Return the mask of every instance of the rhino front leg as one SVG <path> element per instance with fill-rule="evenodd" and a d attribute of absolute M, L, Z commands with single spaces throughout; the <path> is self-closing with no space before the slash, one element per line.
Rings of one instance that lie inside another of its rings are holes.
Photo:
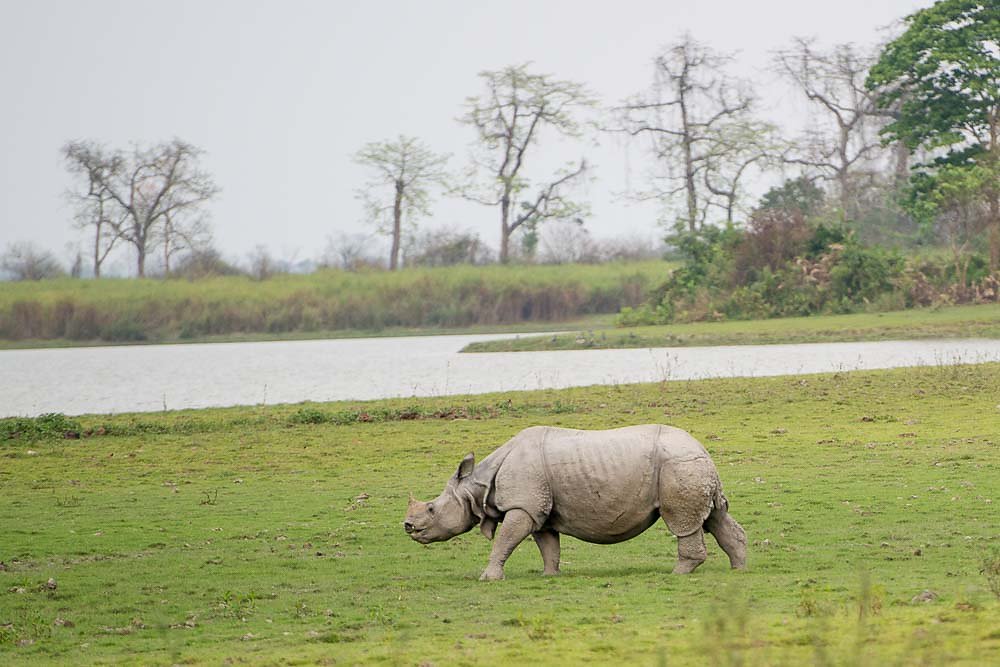
<path fill-rule="evenodd" d="M 552 531 L 545 530 L 533 532 L 533 537 L 540 551 L 544 566 L 543 575 L 556 575 L 559 573 L 560 551 L 559 533 Z"/>
<path fill-rule="evenodd" d="M 499 532 L 494 542 L 488 565 L 480 577 L 480 581 L 489 581 L 502 580 L 504 577 L 503 566 L 515 548 L 533 532 L 534 524 L 529 514 L 522 510 L 516 509 L 507 512 L 500 527 Z"/>
<path fill-rule="evenodd" d="M 673 572 L 676 574 L 687 574 L 692 572 L 707 559 L 707 551 L 704 540 L 704 532 L 700 527 L 695 533 L 682 537 L 678 537 L 678 562 Z"/>

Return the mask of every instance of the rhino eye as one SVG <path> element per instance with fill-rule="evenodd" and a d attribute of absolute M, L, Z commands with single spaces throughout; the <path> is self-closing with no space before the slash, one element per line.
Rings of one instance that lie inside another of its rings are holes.
<path fill-rule="evenodd" d="M 427 509 L 430 514 L 434 514 L 434 507 L 432 504 L 428 504 Z"/>

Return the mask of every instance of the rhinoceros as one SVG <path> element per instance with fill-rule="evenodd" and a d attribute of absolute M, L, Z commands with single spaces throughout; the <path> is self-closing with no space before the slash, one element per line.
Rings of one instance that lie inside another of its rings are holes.
<path fill-rule="evenodd" d="M 656 424 L 593 431 L 541 426 L 524 429 L 476 465 L 473 453 L 466 455 L 440 495 L 429 503 L 415 500 L 411 493 L 403 530 L 421 544 L 447 540 L 479 525 L 483 534 L 492 541 L 498 524 L 502 523 L 481 581 L 504 579 L 504 564 L 521 541 L 532 535 L 540 551 L 546 576 L 558 574 L 561 533 L 592 543 L 611 544 L 634 538 L 661 518 L 678 540 L 678 559 L 674 573 L 692 573 L 707 557 L 703 532 L 711 533 L 736 569 L 746 567 L 746 534 L 730 515 L 718 473 L 707 451 L 693 436 L 678 428 Z"/>

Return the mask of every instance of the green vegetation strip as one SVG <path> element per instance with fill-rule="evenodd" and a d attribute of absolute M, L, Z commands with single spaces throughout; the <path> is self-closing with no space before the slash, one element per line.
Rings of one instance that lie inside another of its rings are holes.
<path fill-rule="evenodd" d="M 241 275 L 193 280 L 53 280 L 4 284 L 0 290 L 0 347 L 33 347 L 59 345 L 313 338 L 348 334 L 448 332 L 498 330 L 511 326 L 526 329 L 617 312 L 623 307 L 641 304 L 649 288 L 664 278 L 672 266 L 665 261 L 595 265 L 527 266 L 462 266 L 361 273 L 327 270 L 308 275 L 287 275 L 257 282 Z"/>
<path fill-rule="evenodd" d="M 996 664 L 1000 659 L 1000 549 L 995 507 L 1000 501 L 1000 364 L 794 377 L 677 382 L 435 399 L 268 407 L 98 417 L 5 420 L 0 449 L 0 663 L 271 664 L 282 662 L 414 664 L 804 664 Z M 400 528 L 409 491 L 424 499 L 437 495 L 467 450 L 483 456 L 522 428 L 535 424 L 603 428 L 660 421 L 688 429 L 709 448 L 720 470 L 734 514 L 748 530 L 749 570 L 735 573 L 713 542 L 707 563 L 690 577 L 671 576 L 676 543 L 659 524 L 631 542 L 606 546 L 563 540 L 563 575 L 543 579 L 535 546 L 524 543 L 508 563 L 506 581 L 488 585 L 477 581 L 491 545 L 477 532 L 425 548 L 409 540 Z"/>
<path fill-rule="evenodd" d="M 469 344 L 462 352 L 489 352 L 624 348 L 672 347 L 830 342 L 923 339 L 932 338 L 1000 338 L 1000 305 L 985 305 L 932 308 L 880 313 L 867 313 L 743 321 L 706 322 L 629 328 L 585 330 L 562 335 L 530 336 Z"/>

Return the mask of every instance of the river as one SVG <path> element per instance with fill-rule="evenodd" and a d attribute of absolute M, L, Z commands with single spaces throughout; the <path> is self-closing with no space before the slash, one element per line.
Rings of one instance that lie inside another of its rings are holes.
<path fill-rule="evenodd" d="M 700 378 L 797 374 L 1000 360 L 1000 340 L 975 339 L 604 350 L 459 354 L 469 342 L 509 337 L 499 334 L 234 343 L 67 348 L 0 351 L 0 416 L 33 416 L 54 411 L 68 414 L 136 412 L 224 406 L 445 395 Z"/>

